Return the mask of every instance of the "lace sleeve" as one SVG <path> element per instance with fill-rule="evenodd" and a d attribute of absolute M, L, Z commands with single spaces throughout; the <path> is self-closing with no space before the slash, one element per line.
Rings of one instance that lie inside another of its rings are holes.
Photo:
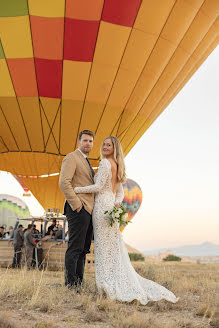
<path fill-rule="evenodd" d="M 119 183 L 119 185 L 116 192 L 115 204 L 117 203 L 121 203 L 124 197 L 124 192 L 123 188 L 122 183 Z"/>
<path fill-rule="evenodd" d="M 103 159 L 100 163 L 98 172 L 95 184 L 83 187 L 75 187 L 74 189 L 75 193 L 94 193 L 98 192 L 102 190 L 109 176 L 111 168 L 110 167 L 107 159 Z"/>

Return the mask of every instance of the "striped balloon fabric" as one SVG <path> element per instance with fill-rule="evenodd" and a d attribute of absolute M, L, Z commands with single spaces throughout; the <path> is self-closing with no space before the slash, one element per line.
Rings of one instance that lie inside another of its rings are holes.
<path fill-rule="evenodd" d="M 142 192 L 140 186 L 134 181 L 130 179 L 127 179 L 125 184 L 123 184 L 124 194 L 124 199 L 122 203 L 125 209 L 128 214 L 128 218 L 127 221 L 130 221 L 135 215 L 139 209 L 141 205 L 142 201 Z M 125 227 L 126 226 L 121 226 L 119 231 L 123 231 Z"/>

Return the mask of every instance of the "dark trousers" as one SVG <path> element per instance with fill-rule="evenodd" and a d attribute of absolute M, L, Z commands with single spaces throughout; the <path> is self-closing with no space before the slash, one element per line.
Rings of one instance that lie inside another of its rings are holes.
<path fill-rule="evenodd" d="M 93 234 L 92 218 L 90 214 L 82 207 L 81 211 L 78 214 L 77 211 L 73 211 L 68 203 L 66 201 L 65 205 L 64 214 L 66 215 L 68 223 L 68 232 L 69 236 L 68 247 L 66 251 L 65 258 L 65 285 L 72 286 L 80 285 L 83 281 L 84 267 L 86 258 L 86 254 L 90 252 L 90 247 Z"/>
<path fill-rule="evenodd" d="M 25 246 L 26 260 L 26 265 L 29 270 L 31 267 L 33 256 L 33 251 L 35 251 L 34 246 L 30 245 L 32 246 L 27 245 L 29 246 Z"/>
<path fill-rule="evenodd" d="M 13 268 L 20 267 L 20 265 L 22 254 L 22 248 L 20 247 L 14 246 L 14 254 L 12 266 Z"/>
<path fill-rule="evenodd" d="M 39 247 L 38 248 L 34 248 L 33 253 L 33 257 L 31 266 L 34 267 L 36 267 L 37 262 L 38 264 L 38 268 L 41 268 L 42 261 L 43 259 L 43 249 Z M 37 255 L 37 260 L 36 258 Z"/>

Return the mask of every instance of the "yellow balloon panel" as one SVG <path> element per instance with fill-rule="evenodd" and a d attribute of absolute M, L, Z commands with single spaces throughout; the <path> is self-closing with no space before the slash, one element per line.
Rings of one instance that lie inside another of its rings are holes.
<path fill-rule="evenodd" d="M 1 109 L 4 114 L 4 118 L 7 124 L 10 128 L 11 132 L 16 143 L 17 148 L 20 150 L 27 151 L 31 151 L 30 146 L 28 138 L 26 131 L 26 128 L 23 119 L 22 112 L 21 112 L 18 100 L 14 97 L 0 97 L 0 103 Z"/>
<path fill-rule="evenodd" d="M 4 49 L 5 55 L 8 58 L 26 58 L 33 57 L 33 52 L 31 34 L 30 28 L 29 17 L 27 16 L 22 16 L 18 17 L 0 17 L 0 36 L 2 44 Z"/>
<path fill-rule="evenodd" d="M 11 97 L 15 96 L 15 92 L 14 89 L 9 72 L 7 63 L 5 59 L 0 59 L 0 77 L 1 75 L 0 84 L 0 97 Z"/>
<path fill-rule="evenodd" d="M 167 91 L 164 96 L 161 100 L 157 105 L 144 124 L 136 132 L 136 134 L 126 145 L 123 140 L 123 146 L 126 152 L 128 153 L 145 132 L 162 112 L 174 98 L 200 66 L 206 59 L 213 50 L 218 45 L 219 41 L 219 36 L 212 43 L 203 54 L 201 51 L 200 59 L 194 66 L 194 61 L 191 57 L 189 61 L 188 61 L 183 70 L 178 76 L 177 78 L 171 86 Z M 123 134 L 121 138 L 125 135 Z M 201 44 L 200 47 L 201 49 Z"/>
<path fill-rule="evenodd" d="M 168 85 L 162 85 L 161 77 L 163 73 L 170 64 L 177 51 L 180 54 L 175 64 L 175 69 L 178 70 L 182 68 L 188 57 L 190 57 L 197 45 L 202 39 L 215 19 L 217 12 L 210 11 L 211 17 L 205 17 L 200 9 L 201 3 L 200 1 L 196 1 L 196 7 L 190 8 L 194 10 L 188 10 L 187 6 L 181 1 L 170 15 L 169 19 L 162 32 L 161 35 L 157 41 L 152 53 L 139 79 L 139 82 L 128 102 L 123 115 L 121 122 L 119 133 L 120 134 L 128 127 L 142 109 L 142 108 L 147 100 L 149 108 L 153 104 L 153 100 L 151 101 L 149 97 L 154 88 L 158 87 L 161 92 L 166 89 Z M 184 14 L 188 11 L 186 16 L 187 18 L 183 23 L 179 24 L 180 29 L 176 29 L 178 38 L 173 37 L 172 32 L 174 29 L 169 27 L 173 25 L 172 21 L 177 21 L 180 17 L 181 10 Z M 170 68 L 170 74 L 173 78 L 174 74 Z M 201 19 L 202 25 L 200 22 Z"/>
<path fill-rule="evenodd" d="M 130 142 L 130 135 L 135 136 L 134 131 L 138 130 L 139 126 L 145 121 L 164 94 L 168 89 L 176 78 L 181 74 L 181 71 L 186 64 L 188 60 L 193 61 L 193 65 L 195 65 L 195 60 L 192 55 L 203 40 L 206 42 L 206 36 L 211 28 L 215 29 L 214 28 L 215 24 L 211 24 L 211 19 L 215 20 L 215 12 L 212 12 L 213 17 L 205 17 L 205 24 L 199 27 L 199 33 L 202 37 L 201 42 L 196 37 L 197 29 L 193 30 L 193 26 L 197 24 L 196 20 L 193 21 L 193 25 L 189 28 L 185 36 L 188 40 L 188 34 L 190 37 L 190 49 L 187 48 L 187 51 L 182 51 L 183 47 L 183 45 L 181 50 L 182 41 L 179 46 L 174 52 L 171 57 L 164 69 L 162 70 L 159 78 L 155 78 L 156 84 L 152 84 L 150 88 L 150 92 L 151 93 L 147 92 L 147 98 L 144 94 L 145 99 L 143 99 L 136 104 L 138 111 L 136 112 L 132 112 L 127 109 L 124 113 L 121 123 L 119 134 L 121 137 L 121 133 L 128 127 L 131 133 L 126 133 L 126 137 L 123 135 L 121 138 L 122 141 L 125 137 L 124 144 L 126 148 L 126 144 Z M 211 36 L 208 35 L 208 44 L 211 43 Z M 196 32 L 191 35 L 191 30 Z M 133 103 L 131 109 L 135 108 Z M 201 18 L 197 17 L 195 18 L 198 20 Z M 143 92 L 138 93 L 143 95 Z M 154 80 L 151 78 L 151 82 Z"/>
<path fill-rule="evenodd" d="M 83 102 L 81 101 L 67 100 L 63 100 L 62 103 L 61 129 L 61 146 L 60 150 L 62 154 L 66 154 L 74 150 L 77 145 L 78 126 L 80 125 L 81 111 L 83 106 Z"/>
<path fill-rule="evenodd" d="M 91 63 L 87 62 L 76 62 L 68 60 L 64 60 L 63 65 L 63 82 L 62 97 L 63 99 L 67 99 L 78 100 L 83 101 L 84 99 L 87 87 L 88 80 L 91 67 Z"/>
<path fill-rule="evenodd" d="M 84 130 L 88 124 L 92 130 L 96 131 L 97 125 L 101 117 L 102 111 L 104 110 L 104 106 L 111 91 L 123 54 L 125 48 L 131 31 L 131 29 L 127 27 L 101 22 L 95 52 L 89 84 L 84 108 L 80 128 Z M 93 116 L 89 116 L 91 112 Z"/>
<path fill-rule="evenodd" d="M 29 9 L 30 15 L 38 16 L 43 17 L 64 17 L 65 9 L 65 0 L 36 0 L 38 1 L 32 0 L 28 0 Z"/>
<path fill-rule="evenodd" d="M 109 105 L 114 106 L 121 106 L 123 109 L 125 105 L 134 88 L 141 73 L 145 65 L 146 61 L 150 54 L 155 44 L 157 39 L 157 35 L 148 34 L 138 30 L 133 30 L 130 36 L 130 39 L 127 46 L 126 51 L 122 60 L 118 74 L 108 102 Z M 121 92 L 121 89 L 125 90 L 125 92 Z M 135 58 L 135 60 L 132 59 Z"/>
<path fill-rule="evenodd" d="M 62 161 L 65 156 L 59 156 L 51 154 L 34 152 L 8 152 L 1 154 L 1 170 L 12 172 L 14 174 L 18 175 L 17 172 L 20 172 L 19 175 L 29 176 L 33 176 L 48 175 L 60 171 Z M 9 170 L 9 163 L 10 165 L 10 171 Z"/>
<path fill-rule="evenodd" d="M 51 176 L 53 177 L 37 178 L 26 178 L 20 177 L 20 178 L 26 186 L 30 189 L 33 194 L 44 208 L 56 208 L 60 209 L 60 212 L 62 212 L 65 199 L 64 198 L 58 186 L 58 182 L 59 176 Z"/>
<path fill-rule="evenodd" d="M 168 18 L 170 14 L 174 9 L 174 8 L 176 1 L 174 0 L 155 0 L 157 1 L 151 0 L 147 0 L 149 1 L 142 1 L 134 26 L 134 29 L 143 31 L 143 32 L 158 36 L 160 33 Z"/>
<path fill-rule="evenodd" d="M 19 96 L 18 101 L 21 111 L 26 129 L 31 146 L 32 151 L 39 151 L 43 152 L 44 150 L 44 144 L 42 135 L 41 130 L 42 130 L 41 119 L 42 114 L 41 111 L 39 101 L 36 97 L 20 97 Z"/>

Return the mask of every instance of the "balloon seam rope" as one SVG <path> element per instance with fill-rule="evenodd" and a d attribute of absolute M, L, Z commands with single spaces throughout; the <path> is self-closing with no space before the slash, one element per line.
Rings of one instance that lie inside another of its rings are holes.
<path fill-rule="evenodd" d="M 195 16 L 192 20 L 189 26 L 178 44 L 177 48 L 176 48 L 168 61 L 168 62 L 165 66 L 160 74 L 159 78 L 158 79 L 151 90 L 141 106 L 133 119 L 129 124 L 124 131 L 121 132 L 120 136 L 125 132 L 126 132 L 121 139 L 122 141 L 126 135 L 127 131 L 127 129 L 129 129 L 136 119 L 138 114 L 140 113 L 143 107 L 146 103 L 148 99 L 153 91 L 153 90 L 159 82 L 162 75 L 166 69 L 168 67 L 169 63 L 174 56 L 178 48 L 183 40 L 185 36 L 188 32 L 193 23 L 197 16 L 197 15 L 201 10 L 205 1 L 206 0 L 204 0 L 198 11 L 196 12 Z M 169 14 L 168 18 L 170 16 Z M 188 61 L 187 59 L 186 63 Z M 184 64 L 183 68 L 185 66 Z"/>
<path fill-rule="evenodd" d="M 28 141 L 31 152 L 32 150 L 32 148 L 29 135 L 27 129 L 24 119 L 22 111 L 20 105 L 17 95 L 16 94 L 16 98 L 17 100 L 18 106 L 22 120 L 26 134 Z"/>
<path fill-rule="evenodd" d="M 51 128 L 50 126 L 50 130 L 46 143 L 46 148 L 49 141 L 52 131 L 54 127 L 55 122 L 58 114 L 60 110 L 61 103 L 61 99 L 60 102 L 58 106 L 58 108 L 56 112 L 55 117 L 53 121 Z M 58 148 L 58 145 L 57 146 Z"/>
<path fill-rule="evenodd" d="M 40 102 L 46 119 L 46 120 L 50 130 L 50 133 L 48 134 L 52 134 L 54 141 L 56 145 L 58 151 L 59 151 L 58 146 L 53 133 L 51 126 L 47 117 L 46 113 L 42 104 L 41 99 Z M 60 102 L 59 105 L 60 107 Z M 59 111 L 59 106 L 58 109 Z"/>
<path fill-rule="evenodd" d="M 155 107 L 149 115 L 144 121 L 140 128 L 138 130 L 136 134 L 129 143 L 125 150 L 126 151 L 129 146 L 132 142 L 136 136 L 147 122 L 147 121 L 150 117 L 152 113 L 156 110 L 156 109 L 157 104 Z M 175 79 L 174 80 L 170 85 L 164 94 L 161 98 L 158 103 L 163 99 L 168 91 L 172 86 L 176 80 L 181 71 L 182 71 L 192 55 L 192 53 L 185 63 Z M 195 52 L 200 45 L 200 44 L 203 40 L 211 28 L 214 24 L 217 19 L 218 18 L 216 18 L 209 29 L 208 30 L 205 34 L 202 39 L 194 50 L 193 53 Z M 159 116 L 164 109 L 163 108 L 156 118 Z M 133 123 L 136 118 L 131 122 Z M 177 93 L 181 90 L 180 88 Z M 193 67 L 197 64 L 195 63 Z M 187 79 L 185 78 L 183 81 L 184 81 Z M 122 139 L 123 139 L 125 135 L 124 135 Z M 201 9 L 200 7 L 199 11 Z M 215 37 L 214 41 L 216 39 Z M 190 71 L 191 73 L 191 70 Z"/>
<path fill-rule="evenodd" d="M 41 154 L 56 155 L 57 157 L 57 153 L 53 152 L 43 151 L 32 150 L 34 151 L 27 150 L 23 151 L 25 150 L 12 150 L 14 151 L 10 151 L 10 153 L 32 153 Z M 98 158 L 89 158 L 89 160 L 96 161 L 98 161 Z M 65 154 L 60 154 L 60 156 L 64 156 L 63 157 L 67 155 Z M 8 153 L 6 152 L 0 152 L 3 153 Z M 0 107 L 1 109 L 1 105 Z"/>
<path fill-rule="evenodd" d="M 119 120 L 120 122 L 122 118 L 122 113 L 121 111 L 120 115 L 115 124 L 113 127 L 112 131 L 111 132 L 111 136 L 113 132 L 113 131 L 115 128 L 118 123 L 118 125 L 117 130 L 115 134 L 117 136 L 119 126 L 118 122 L 119 124 Z"/>
<path fill-rule="evenodd" d="M 27 5 L 28 13 L 29 23 L 31 38 L 32 47 L 33 53 L 34 67 L 35 73 L 36 83 L 38 98 L 39 110 L 41 125 L 42 136 L 43 140 L 44 150 L 45 152 L 45 139 L 43 127 L 42 116 L 40 105 L 39 91 L 37 75 L 36 69 L 35 58 L 34 48 L 33 39 L 31 24 L 30 15 L 29 4 L 27 0 Z"/>
<path fill-rule="evenodd" d="M 12 83 L 15 96 L 17 103 L 20 113 L 24 126 L 26 133 L 28 141 L 31 151 L 32 151 L 32 148 L 30 142 L 29 137 L 27 133 L 26 126 L 25 127 L 23 116 L 21 111 L 19 102 L 17 96 L 13 80 L 11 74 L 8 64 L 6 56 L 5 59 L 7 67 L 10 77 Z M 17 142 L 16 143 L 18 150 L 19 148 Z M 4 53 L 3 45 L 1 41 L 3 51 Z M 4 117 L 6 118 L 5 114 Z M 8 121 L 7 122 L 8 124 Z M 11 129 L 10 130 L 11 132 Z"/>
<path fill-rule="evenodd" d="M 20 152 L 20 150 L 18 144 L 11 128 L 4 112 L 1 105 L 0 104 L 0 108 L 7 124 L 9 129 L 11 133 L 15 143 L 18 149 L 17 153 L 18 152 Z"/>
<path fill-rule="evenodd" d="M 41 125 L 42 133 L 44 148 L 44 153 L 46 149 L 45 143 L 45 139 L 43 125 L 42 116 L 42 112 L 41 103 L 39 98 L 38 96 L 39 107 L 40 115 Z"/>
<path fill-rule="evenodd" d="M 52 160 L 51 163 L 50 168 L 48 165 L 48 175 L 50 175 L 50 173 L 49 173 L 55 162 L 55 164 L 57 164 L 56 161 L 56 156 L 54 156 L 53 158 L 53 162 Z M 57 169 L 60 170 L 60 168 Z M 49 164 L 49 163 L 48 162 L 48 164 Z"/>
<path fill-rule="evenodd" d="M 187 75 L 180 84 L 181 85 L 185 85 L 188 79 L 187 77 L 190 75 L 194 68 L 197 64 L 198 63 L 195 63 L 192 69 L 190 69 L 189 73 Z M 168 91 L 172 86 L 176 80 L 175 78 L 174 80 L 168 88 L 165 93 L 159 101 L 160 103 Z M 199 44 L 195 49 L 193 52 L 194 53 L 200 45 L 201 42 L 202 42 L 206 35 L 214 24 L 217 19 L 215 19 L 215 20 L 211 26 L 210 28 L 205 35 L 202 40 Z M 157 105 L 156 105 L 155 109 L 151 112 L 145 121 L 146 124 L 146 122 L 150 117 L 156 109 Z M 211 48 L 212 43 L 214 43 L 217 38 L 216 36 L 214 40 L 211 44 L 207 49 Z M 159 112 L 157 117 L 156 118 L 158 117 L 160 113 L 164 110 L 163 106 L 162 105 L 160 112 Z M 184 65 L 180 72 L 181 72 L 189 60 L 189 58 Z M 176 97 L 176 94 L 182 89 L 180 88 L 179 90 L 177 89 L 176 93 L 174 93 Z M 168 99 L 167 103 L 169 100 L 172 96 Z M 209 51 L 205 51 L 205 53 L 207 52 Z M 190 58 L 192 56 L 191 54 Z M 199 66 L 200 67 L 201 63 Z"/>
<path fill-rule="evenodd" d="M 103 116 L 106 109 L 106 107 L 110 98 L 113 88 L 119 72 L 120 70 L 121 65 L 126 51 L 128 45 L 132 34 L 134 29 L 134 25 L 136 20 L 141 7 L 143 1 L 141 1 L 141 3 L 136 14 L 135 20 L 134 21 L 127 41 L 122 55 L 120 61 L 119 65 L 118 66 L 117 71 L 116 73 L 111 87 L 105 104 L 103 109 L 98 123 L 96 129 L 95 134 L 97 133 L 99 126 Z M 121 116 L 121 113 L 120 114 Z"/>
<path fill-rule="evenodd" d="M 15 143 L 18 149 L 19 152 L 20 150 L 18 144 L 14 135 L 8 121 L 4 112 L 1 105 L 0 106 L 1 110 L 6 122 L 11 133 Z M 7 66 L 11 81 L 13 86 L 14 91 L 15 93 L 15 91 L 13 83 L 9 69 L 7 62 L 7 58 L 6 58 L 2 42 L 1 43 L 1 38 L 0 40 L 1 44 L 3 53 L 4 55 Z"/>
<path fill-rule="evenodd" d="M 113 131 L 118 123 L 119 121 L 119 119 L 120 121 L 122 117 L 122 113 L 120 113 L 120 115 L 115 124 L 113 127 L 113 129 L 111 131 L 110 135 L 112 135 Z M 118 129 L 117 127 L 117 132 L 114 134 L 117 136 Z M 99 162 L 100 158 L 100 154 L 99 157 L 97 159 Z"/>
<path fill-rule="evenodd" d="M 156 115 L 156 119 L 167 106 L 178 93 L 182 88 L 188 81 L 188 80 L 194 73 L 195 72 L 194 69 L 197 65 L 197 62 L 189 72 L 187 75 L 179 85 L 181 86 L 177 88 L 173 94 L 171 94 L 171 95 L 165 103 L 166 104 L 162 106 L 157 116 Z M 216 36 L 211 44 L 204 53 L 204 55 L 201 59 L 201 61 L 199 58 L 198 64 L 200 61 L 200 64 L 198 65 L 198 69 L 200 66 L 203 62 L 209 55 L 209 49 L 211 49 L 213 44 L 214 44 L 216 40 L 218 45 L 217 37 Z M 146 119 L 150 118 L 151 114 L 157 109 L 155 108 L 150 114 L 148 118 Z M 168 88 L 164 95 L 165 97 L 165 95 L 169 89 L 170 88 Z M 162 97 L 159 102 L 162 101 L 163 97 Z M 174 80 L 171 85 L 176 81 Z M 213 48 L 211 52 L 210 53 L 215 49 Z M 157 108 L 157 105 L 156 106 Z"/>
<path fill-rule="evenodd" d="M 176 94 L 175 92 L 173 98 L 171 94 L 171 97 L 168 99 L 167 104 L 167 105 L 162 106 L 161 110 L 159 112 L 155 118 L 155 121 L 158 117 L 172 100 L 178 93 L 181 89 L 181 86 L 180 89 L 177 89 Z M 125 150 L 126 151 L 129 147 L 130 145 L 143 127 L 147 122 L 147 121 L 150 117 L 152 113 L 156 110 L 156 106 L 155 109 L 152 111 L 143 124 L 139 129 L 136 134 L 129 143 Z M 193 66 L 193 67 L 187 75 L 187 77 L 179 84 L 183 87 L 187 82 L 189 77 L 188 77 L 193 70 L 196 65 Z M 159 102 L 163 99 L 171 86 L 170 86 L 162 97 Z M 214 40 L 208 48 L 208 49 L 211 48 L 212 43 L 214 43 L 217 38 L 214 39 Z M 174 80 L 171 85 L 176 81 Z M 205 55 L 208 57 L 209 54 Z M 206 59 L 205 57 L 202 62 Z M 208 54 L 207 50 L 205 53 L 207 52 Z M 195 72 L 191 73 L 194 74 L 194 73 Z M 139 136 L 138 140 L 140 138 Z M 201 63 L 199 66 L 200 67 Z"/>
<path fill-rule="evenodd" d="M 40 110 L 40 114 L 42 129 L 43 135 L 44 149 L 43 153 L 48 153 L 46 151 L 46 147 L 45 138 L 43 126 L 42 112 L 43 110 L 44 114 L 45 114 L 43 107 L 42 102 L 41 104 L 41 100 L 42 99 L 38 98 L 39 100 Z"/>
<path fill-rule="evenodd" d="M 164 23 L 162 28 L 153 47 L 144 65 L 144 66 L 141 71 L 133 89 L 125 105 L 123 110 L 122 111 L 122 119 L 123 117 L 124 113 L 129 102 L 135 90 L 142 75 L 147 64 L 150 59 L 155 48 L 164 29 L 167 23 L 169 18 L 172 13 L 177 2 L 177 0 L 174 3 L 170 12 L 166 19 L 165 23 Z M 125 130 L 121 132 L 118 136 L 119 137 L 131 126 L 129 125 L 133 123 L 131 122 L 125 129 Z M 122 121 L 123 120 L 121 119 L 118 130 L 119 131 Z M 122 140 L 121 138 L 120 142 Z"/>
<path fill-rule="evenodd" d="M 3 136 L 0 136 L 1 142 L 5 147 L 7 150 L 8 153 L 9 151 L 9 149 L 6 144 L 3 138 L 1 137 Z M 1 153 L 2 153 L 2 152 L 1 151 Z"/>
<path fill-rule="evenodd" d="M 65 23 L 66 19 L 65 21 L 66 15 L 66 0 L 65 0 L 64 5 L 64 19 L 63 36 L 63 47 L 62 64 L 62 72 L 61 95 L 61 99 L 60 106 L 61 104 L 60 110 L 60 114 L 59 131 L 59 143 L 58 147 L 59 151 L 59 155 L 60 155 L 61 143 L 61 130 L 62 114 L 62 98 L 63 82 L 63 74 L 64 58 L 64 54 L 65 38 Z"/>
<path fill-rule="evenodd" d="M 61 141 L 61 129 L 62 115 L 62 101 L 61 99 L 60 106 L 60 110 L 59 125 L 59 146 L 58 144 L 59 150 L 59 154 L 60 156 Z"/>
<path fill-rule="evenodd" d="M 83 115 L 83 113 L 86 101 L 88 89 L 89 87 L 90 79 L 93 65 L 93 61 L 95 56 L 96 46 L 99 34 L 101 22 L 103 12 L 106 0 L 104 0 L 104 1 L 100 18 L 99 23 L 99 25 L 96 39 L 95 44 L 93 56 L 89 73 L 89 75 L 86 89 L 83 103 L 81 113 L 79 122 L 78 129 L 76 137 L 75 145 L 74 149 L 76 148 L 77 144 L 77 140 L 80 129 L 82 119 Z"/>

